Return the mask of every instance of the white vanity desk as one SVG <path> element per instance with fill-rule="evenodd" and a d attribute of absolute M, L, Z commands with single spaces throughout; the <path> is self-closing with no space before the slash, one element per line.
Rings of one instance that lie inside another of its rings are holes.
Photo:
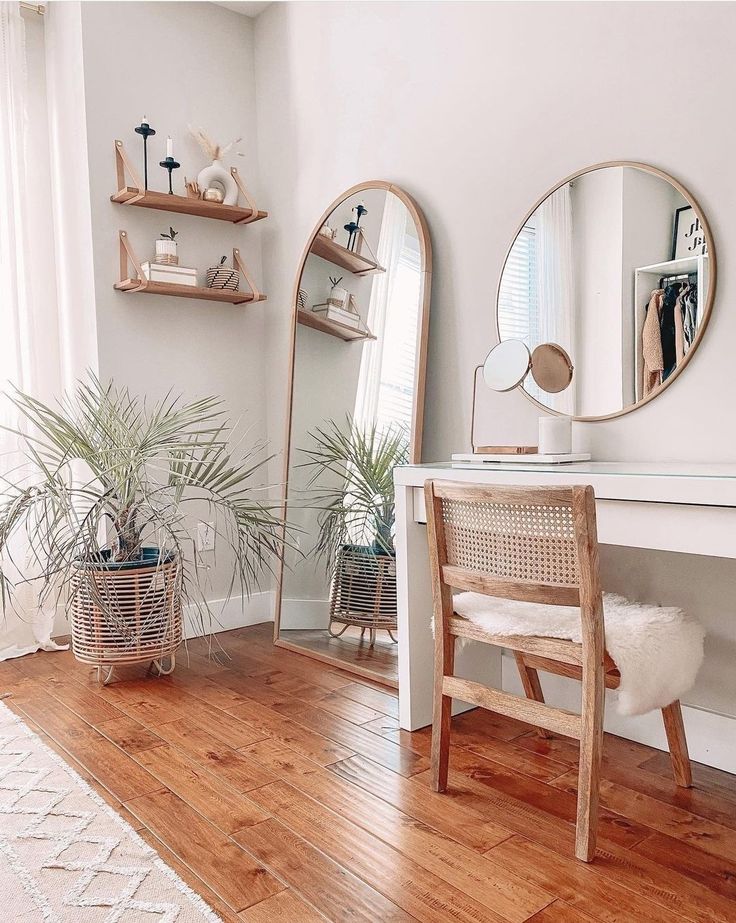
<path fill-rule="evenodd" d="M 480 484 L 519 485 L 592 485 L 596 495 L 598 535 L 600 543 L 736 559 L 736 465 L 711 465 L 596 462 L 570 465 L 477 464 L 439 463 L 403 467 L 395 469 L 398 582 L 399 675 L 400 726 L 412 731 L 431 724 L 433 644 L 431 629 L 432 600 L 422 486 L 427 479 L 444 479 Z M 481 679 L 501 687 L 501 659 L 486 645 L 472 644 L 458 653 L 458 671 L 469 678 Z"/>

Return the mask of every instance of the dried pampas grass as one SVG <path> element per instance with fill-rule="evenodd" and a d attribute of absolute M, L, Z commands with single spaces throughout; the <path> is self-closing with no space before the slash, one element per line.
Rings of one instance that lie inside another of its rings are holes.
<path fill-rule="evenodd" d="M 224 147 L 212 140 L 201 127 L 196 129 L 191 126 L 188 126 L 190 132 L 195 139 L 199 144 L 206 156 L 213 161 L 222 159 L 235 145 L 242 141 L 242 137 L 238 137 Z M 236 152 L 239 156 L 243 156 L 242 152 Z"/>

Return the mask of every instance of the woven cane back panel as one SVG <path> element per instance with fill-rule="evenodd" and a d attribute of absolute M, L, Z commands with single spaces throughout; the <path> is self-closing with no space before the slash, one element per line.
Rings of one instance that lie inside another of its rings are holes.
<path fill-rule="evenodd" d="M 442 499 L 442 510 L 447 550 L 448 564 L 477 571 L 487 575 L 514 580 L 548 584 L 578 585 L 580 580 L 571 506 L 501 503 Z"/>

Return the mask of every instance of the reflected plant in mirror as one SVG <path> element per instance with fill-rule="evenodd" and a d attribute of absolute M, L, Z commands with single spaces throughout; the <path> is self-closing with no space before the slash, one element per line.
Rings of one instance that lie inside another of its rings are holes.
<path fill-rule="evenodd" d="M 545 393 L 530 375 L 523 381 L 523 391 L 543 408 L 583 419 L 599 419 L 624 413 L 655 397 L 682 372 L 699 343 L 709 317 L 715 290 L 715 255 L 708 225 L 697 203 L 680 183 L 651 166 L 625 162 L 601 165 L 580 171 L 557 185 L 526 216 L 507 255 L 498 289 L 496 311 L 499 340 L 522 340 L 531 352 L 542 343 L 557 343 L 567 352 L 576 371 L 572 387 L 556 394 Z"/>
<path fill-rule="evenodd" d="M 393 476 L 394 467 L 407 463 L 409 443 L 407 428 L 391 425 L 381 431 L 374 425 L 362 428 L 350 416 L 342 427 L 333 420 L 309 433 L 310 445 L 297 451 L 306 459 L 298 465 L 311 473 L 306 489 L 315 491 L 311 501 L 318 510 L 318 536 L 313 552 L 325 562 L 328 574 L 332 572 L 339 554 L 346 547 L 358 547 L 366 553 L 394 555 L 395 498 Z"/>

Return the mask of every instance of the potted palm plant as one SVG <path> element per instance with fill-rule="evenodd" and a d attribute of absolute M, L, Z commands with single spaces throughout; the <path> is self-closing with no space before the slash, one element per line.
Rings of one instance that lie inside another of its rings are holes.
<path fill-rule="evenodd" d="M 39 603 L 64 601 L 70 613 L 74 656 L 98 667 L 98 678 L 109 682 L 115 664 L 152 661 L 161 672 L 171 672 L 182 635 L 182 613 L 186 607 L 200 634 L 211 630 L 212 617 L 196 565 L 189 512 L 206 512 L 233 565 L 228 598 L 237 590 L 248 596 L 281 553 L 285 540 L 276 508 L 265 499 L 261 476 L 267 460 L 261 445 L 235 449 L 231 442 L 232 430 L 222 401 L 214 396 L 189 402 L 170 396 L 150 404 L 113 385 L 103 385 L 93 376 L 55 408 L 17 390 L 9 396 L 22 423 L 16 433 L 24 460 L 15 475 L 7 476 L 0 503 L 0 587 L 4 604 L 14 590 L 9 575 L 12 543 L 19 532 L 29 548 L 28 567 L 39 584 Z"/>
<path fill-rule="evenodd" d="M 332 583 L 330 603 L 330 634 L 339 637 L 350 625 L 369 630 L 371 646 L 375 641 L 376 629 L 387 630 L 393 641 L 397 615 L 396 576 L 394 537 L 395 513 L 394 467 L 408 463 L 409 443 L 405 428 L 393 425 L 380 430 L 376 424 L 363 428 L 349 417 L 343 427 L 331 421 L 309 433 L 310 445 L 300 451 L 307 459 L 301 464 L 312 472 L 306 487 L 315 492 L 311 501 L 318 509 L 318 536 L 313 550 L 316 556 L 323 559 Z M 333 623 L 343 626 L 335 632 Z"/>

